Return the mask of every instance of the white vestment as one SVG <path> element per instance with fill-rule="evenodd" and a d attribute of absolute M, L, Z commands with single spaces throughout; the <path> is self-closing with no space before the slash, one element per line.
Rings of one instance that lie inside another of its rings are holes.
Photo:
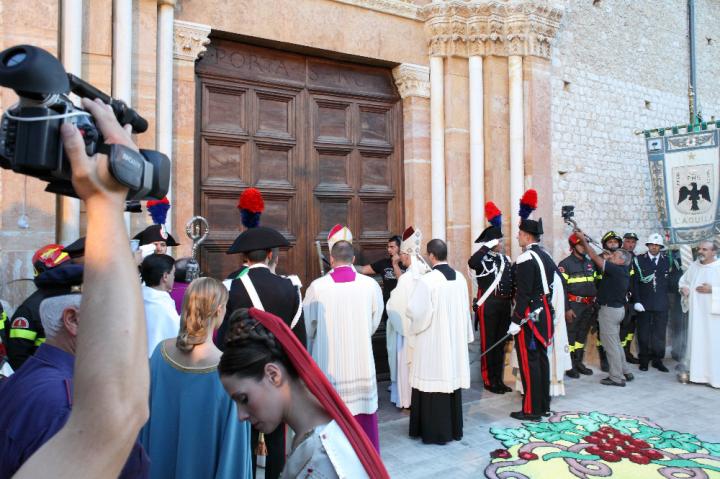
<path fill-rule="evenodd" d="M 147 329 L 148 355 L 150 358 L 156 346 L 165 339 L 178 336 L 180 325 L 180 317 L 177 312 L 175 303 L 169 293 L 162 291 L 143 285 L 142 291 Z"/>
<path fill-rule="evenodd" d="M 452 393 L 461 388 L 470 388 L 470 378 L 468 344 L 474 340 L 469 304 L 469 295 L 467 281 L 460 272 L 455 271 L 456 277 L 451 282 L 439 271 L 434 269 L 419 279 L 409 301 L 407 314 L 411 321 L 411 333 L 415 337 L 410 372 L 410 386 L 422 392 Z"/>
<path fill-rule="evenodd" d="M 391 401 L 401 408 L 409 408 L 411 401 L 411 389 L 409 379 L 410 363 L 412 358 L 413 338 L 409 334 L 411 330 L 411 321 L 407 313 L 408 304 L 417 282 L 428 270 L 427 266 L 415 257 L 405 274 L 401 275 L 395 288 L 392 292 L 386 306 L 388 319 L 386 328 L 388 353 L 391 381 Z"/>
<path fill-rule="evenodd" d="M 716 260 L 710 264 L 704 265 L 697 261 L 693 262 L 680 279 L 679 288 L 686 287 L 690 290 L 689 301 L 689 316 L 687 356 L 689 360 L 689 381 L 699 383 L 707 383 L 716 388 L 720 388 L 720 349 L 716 346 L 720 338 L 720 260 Z M 695 288 L 704 283 L 711 284 L 713 293 L 698 293 Z"/>
<path fill-rule="evenodd" d="M 382 290 L 374 279 L 355 273 L 355 280 L 347 282 L 335 282 L 332 277 L 334 269 L 324 276 L 313 281 L 308 288 L 303 303 L 304 319 L 307 332 L 308 350 L 319 367 L 326 375 L 353 415 L 374 413 L 378 407 L 378 401 L 375 368 L 371 338 L 381 321 L 383 310 L 383 301 Z"/>

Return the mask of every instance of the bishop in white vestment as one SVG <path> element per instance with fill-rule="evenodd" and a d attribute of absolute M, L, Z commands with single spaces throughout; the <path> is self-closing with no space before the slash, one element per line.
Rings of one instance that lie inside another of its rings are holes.
<path fill-rule="evenodd" d="M 470 313 L 468 284 L 462 275 L 447 264 L 447 246 L 442 240 L 433 239 L 426 246 L 433 270 L 419 279 L 409 302 L 407 313 L 411 321 L 411 334 L 415 336 L 410 375 L 410 384 L 412 388 L 412 399 L 409 436 L 420 437 L 424 443 L 439 444 L 462 439 L 463 433 L 462 400 L 461 389 L 470 387 L 470 378 L 468 344 L 474 340 Z"/>
<path fill-rule="evenodd" d="M 679 286 L 681 292 L 688 302 L 689 314 L 688 346 L 687 353 L 689 365 L 689 381 L 697 383 L 706 383 L 716 388 L 720 388 L 720 349 L 716 346 L 720 338 L 720 260 L 716 259 L 716 251 L 711 241 L 705 241 L 699 244 L 698 253 L 698 260 L 692 263 L 680 279 Z"/>
<path fill-rule="evenodd" d="M 409 379 L 410 364 L 412 357 L 412 346 L 414 339 L 411 335 L 411 321 L 407 313 L 409 301 L 418 280 L 429 271 L 429 267 L 422 258 L 420 254 L 422 235 L 420 231 L 410 227 L 405 230 L 400 248 L 400 260 L 407 270 L 398 280 L 396 288 L 392 291 L 386 306 L 388 319 L 386 330 L 389 366 L 391 379 L 391 400 L 398 408 L 409 408 L 411 404 L 411 389 Z"/>
<path fill-rule="evenodd" d="M 374 279 L 357 273 L 352 265 L 354 258 L 352 244 L 342 239 L 331 246 L 331 264 L 333 268 L 328 274 L 312 282 L 307 290 L 303 305 L 309 352 L 319 367 L 326 375 L 350 411 L 354 415 L 375 446 L 379 450 L 377 423 L 378 395 L 371 337 L 379 326 L 384 308 L 382 292 L 379 285 Z"/>

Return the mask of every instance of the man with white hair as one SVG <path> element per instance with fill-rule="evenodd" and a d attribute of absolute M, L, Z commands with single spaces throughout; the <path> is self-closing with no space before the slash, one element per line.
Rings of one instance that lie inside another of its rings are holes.
<path fill-rule="evenodd" d="M 402 240 L 399 251 L 400 261 L 406 270 L 398 279 L 397 286 L 392 290 L 386 307 L 388 319 L 386 330 L 389 366 L 391 379 L 391 401 L 399 408 L 409 408 L 411 404 L 411 391 L 409 376 L 414 338 L 411 333 L 411 320 L 408 314 L 409 299 L 419 279 L 430 270 L 421 255 L 422 233 L 410 226 L 403 233 Z"/>
<path fill-rule="evenodd" d="M 72 407 L 74 364 L 80 315 L 81 294 L 74 293 L 45 298 L 40 304 L 40 318 L 47 339 L 16 373 L 0 385 L 0 396 L 5 398 L 3 408 L 0 408 L 0 477 L 11 477 L 33 453 L 54 436 L 68 420 Z M 149 461 L 141 445 L 136 442 L 120 477 L 127 478 L 147 477 L 149 472 Z"/>
<path fill-rule="evenodd" d="M 690 381 L 698 383 L 706 383 L 716 388 L 720 388 L 720 353 L 715 344 L 720 336 L 720 261 L 716 259 L 717 249 L 712 241 L 702 241 L 698 247 L 697 261 L 691 264 L 679 281 L 679 288 L 681 293 L 686 300 L 689 312 L 688 353 L 689 357 Z"/>

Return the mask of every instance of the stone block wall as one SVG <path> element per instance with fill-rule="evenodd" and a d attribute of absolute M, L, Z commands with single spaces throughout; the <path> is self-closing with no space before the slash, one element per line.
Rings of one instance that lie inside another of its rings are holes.
<path fill-rule="evenodd" d="M 682 0 L 669 0 L 665 2 L 628 2 L 619 0 L 579 1 L 563 1 L 565 11 L 552 58 L 552 171 L 554 187 L 553 204 L 555 238 L 553 248 L 556 260 L 562 258 L 567 252 L 566 238 L 570 228 L 564 226 L 559 216 L 562 204 L 575 204 L 576 218 L 585 231 L 597 239 L 607 230 L 634 231 L 641 237 L 640 243 L 660 226 L 653 201 L 643 137 L 633 134 L 634 129 L 648 129 L 686 123 L 689 119 L 687 93 L 689 73 L 686 2 Z M 714 86 L 720 73 L 720 4 L 709 0 L 698 0 L 696 4 L 696 58 L 700 106 L 707 120 L 712 115 L 720 116 L 720 90 Z"/>

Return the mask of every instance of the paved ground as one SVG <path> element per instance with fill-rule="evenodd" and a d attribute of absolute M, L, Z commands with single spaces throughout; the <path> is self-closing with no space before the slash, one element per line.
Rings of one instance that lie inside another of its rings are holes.
<path fill-rule="evenodd" d="M 489 433 L 490 427 L 517 427 L 520 423 L 508 416 L 510 412 L 520 409 L 520 395 L 514 392 L 503 395 L 496 395 L 485 391 L 477 384 L 464 393 L 464 440 L 443 446 L 425 445 L 408 437 L 408 417 L 390 404 L 387 383 L 380 383 L 379 387 L 380 399 L 380 436 L 382 457 L 392 478 L 483 478 L 483 470 L 490 461 L 489 452 L 502 446 Z M 720 401 L 720 391 L 703 385 L 685 385 L 678 382 L 673 371 L 675 362 L 667 360 L 671 373 L 661 373 L 652 368 L 644 373 L 636 370 L 637 366 L 633 366 L 636 379 L 624 388 L 604 386 L 598 383 L 603 376 L 595 365 L 590 364 L 596 372 L 593 376 L 566 380 L 566 396 L 553 399 L 552 406 L 553 411 L 592 411 L 648 417 L 664 428 L 693 433 L 706 441 L 720 442 L 720 415 L 716 412 Z"/>

